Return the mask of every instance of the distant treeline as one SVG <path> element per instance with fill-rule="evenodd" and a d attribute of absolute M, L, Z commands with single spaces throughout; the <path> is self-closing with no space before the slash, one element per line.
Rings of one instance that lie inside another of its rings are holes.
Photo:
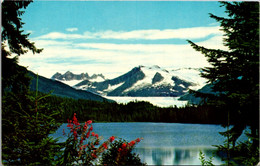
<path fill-rule="evenodd" d="M 224 111 L 214 109 L 208 106 L 194 106 L 174 107 L 162 108 L 155 106 L 148 102 L 138 102 L 136 101 L 125 104 L 120 104 L 113 102 L 105 102 L 76 99 L 58 97 L 53 95 L 45 99 L 47 103 L 49 103 L 53 107 L 61 110 L 62 118 L 59 122 L 67 122 L 67 119 L 71 119 L 74 113 L 76 113 L 79 121 L 83 122 L 87 120 L 92 120 L 95 122 L 160 122 L 183 123 L 189 123 L 212 124 L 220 124 L 227 120 L 227 115 L 224 114 Z"/>

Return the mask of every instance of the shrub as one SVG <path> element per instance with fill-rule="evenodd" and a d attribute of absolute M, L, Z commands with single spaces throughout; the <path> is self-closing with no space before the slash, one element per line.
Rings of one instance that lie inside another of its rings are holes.
<path fill-rule="evenodd" d="M 113 143 L 112 143 L 110 148 L 102 155 L 101 162 L 102 165 L 147 165 L 144 163 L 142 163 L 138 155 L 134 153 L 132 153 L 132 151 L 135 145 L 140 142 L 141 139 L 140 138 L 136 138 L 138 139 L 132 141 L 128 143 L 127 141 L 121 139 L 117 140 Z"/>
<path fill-rule="evenodd" d="M 75 112 L 72 120 L 68 120 L 68 125 L 66 126 L 70 129 L 70 133 L 68 133 L 68 138 L 64 144 L 64 149 L 62 155 L 58 156 L 59 160 L 59 165 L 92 165 L 99 164 L 99 162 L 111 165 L 112 164 L 122 165 L 126 164 L 135 165 L 142 165 L 140 159 L 136 154 L 130 154 L 135 145 L 141 141 L 140 137 L 135 140 L 128 143 L 125 141 L 120 140 L 112 144 L 116 137 L 112 136 L 101 144 L 101 137 L 97 133 L 93 132 L 93 127 L 92 122 L 93 121 L 89 120 L 83 124 L 79 123 L 76 116 Z M 64 128 L 63 130 L 63 134 L 66 135 Z M 113 151 L 113 155 L 109 154 Z"/>

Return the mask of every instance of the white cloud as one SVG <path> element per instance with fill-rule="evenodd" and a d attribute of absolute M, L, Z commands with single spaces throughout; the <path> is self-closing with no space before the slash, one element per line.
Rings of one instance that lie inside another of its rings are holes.
<path fill-rule="evenodd" d="M 49 33 L 45 35 L 39 37 L 36 39 L 80 39 L 84 38 L 82 35 L 78 34 L 68 34 L 57 32 L 52 32 L 50 33 Z"/>
<path fill-rule="evenodd" d="M 108 31 L 95 33 L 94 36 L 98 38 L 107 39 L 119 39 L 123 40 L 134 39 L 155 40 L 166 39 L 197 39 L 206 37 L 210 35 L 213 35 L 220 34 L 219 27 L 196 27 L 194 28 L 188 28 L 176 29 L 156 30 L 138 30 L 127 32 L 120 32 Z"/>
<path fill-rule="evenodd" d="M 73 32 L 78 31 L 78 28 L 67 28 L 66 31 Z"/>
<path fill-rule="evenodd" d="M 138 44 L 134 45 L 108 44 L 91 44 L 87 44 L 88 48 L 76 48 L 72 45 L 54 45 L 46 47 L 45 48 L 41 55 L 26 55 L 20 57 L 20 65 L 29 66 L 29 70 L 36 71 L 40 74 L 47 77 L 51 77 L 56 72 L 64 72 L 68 70 L 78 73 L 87 72 L 91 74 L 96 73 L 102 73 L 109 78 L 112 78 L 120 75 L 139 65 L 158 65 L 164 68 L 196 67 L 203 67 L 208 65 L 206 58 L 202 55 L 191 48 L 188 44 L 182 45 L 174 45 L 154 44 L 144 45 Z M 107 49 L 112 45 L 114 49 Z M 95 49 L 88 49 L 90 48 L 97 48 Z"/>
<path fill-rule="evenodd" d="M 151 40 L 172 39 L 197 39 L 204 38 L 210 35 L 219 35 L 223 33 L 219 30 L 219 26 L 214 26 L 216 27 L 197 27 L 191 28 L 173 29 L 159 30 L 155 29 L 147 30 L 137 30 L 125 32 L 126 31 L 118 31 L 120 32 L 110 30 L 98 32 L 90 32 L 88 31 L 83 34 L 68 34 L 56 32 L 52 32 L 48 34 L 39 37 L 39 39 L 111 39 L 128 40 L 132 39 L 137 40 Z"/>
<path fill-rule="evenodd" d="M 109 78 L 113 78 L 126 72 L 139 65 L 143 65 L 147 66 L 154 65 L 158 65 L 163 68 L 168 69 L 187 67 L 204 67 L 209 65 L 205 56 L 195 50 L 188 44 L 126 44 L 104 43 L 88 43 L 85 41 L 80 41 L 83 43 L 79 43 L 71 39 L 97 38 L 119 38 L 124 39 L 135 38 L 144 39 L 145 37 L 150 40 L 153 39 L 163 39 L 172 37 L 186 37 L 192 40 L 192 38 L 199 38 L 211 35 L 213 36 L 207 40 L 196 43 L 209 48 L 226 49 L 222 44 L 222 35 L 218 28 L 219 27 L 205 28 L 192 28 L 164 31 L 157 30 L 139 31 L 132 31 L 128 33 L 108 31 L 95 34 L 89 32 L 82 35 L 76 34 L 68 34 L 55 32 L 33 39 L 37 47 L 44 48 L 43 52 L 38 55 L 34 55 L 31 53 L 20 57 L 20 64 L 24 66 L 29 66 L 28 69 L 38 73 L 46 77 L 50 78 L 55 72 L 59 72 L 63 73 L 69 70 L 75 73 L 89 72 L 89 74 L 102 73 Z M 172 34 L 172 36 L 168 36 L 165 34 Z M 64 39 L 58 41 L 54 39 Z"/>
<path fill-rule="evenodd" d="M 201 46 L 204 46 L 206 48 L 217 49 L 226 50 L 227 52 L 228 48 L 229 47 L 224 46 L 223 43 L 223 36 L 222 36 L 218 35 L 220 36 L 215 36 L 205 41 L 199 42 L 195 44 L 197 44 Z"/>

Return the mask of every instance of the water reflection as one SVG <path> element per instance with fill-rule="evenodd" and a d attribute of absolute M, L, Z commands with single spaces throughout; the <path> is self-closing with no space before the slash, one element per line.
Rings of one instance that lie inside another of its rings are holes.
<path fill-rule="evenodd" d="M 138 154 L 142 161 L 147 163 L 149 165 L 200 165 L 201 163 L 199 159 L 199 152 L 201 151 L 208 157 L 213 156 L 211 155 L 215 154 L 215 149 L 211 148 L 200 147 L 174 148 L 176 147 L 171 148 L 167 147 L 168 148 L 144 148 L 140 147 L 135 149 L 134 152 Z M 220 157 L 215 155 L 214 157 L 213 164 L 218 165 L 223 164 L 223 163 L 220 158 Z"/>
<path fill-rule="evenodd" d="M 180 164 L 182 161 L 189 160 L 190 157 L 191 159 L 191 155 L 190 152 L 191 154 L 190 150 L 186 149 L 182 150 L 180 149 L 176 149 L 175 152 L 175 156 L 173 162 L 173 163 Z"/>
<path fill-rule="evenodd" d="M 118 136 L 118 138 L 122 138 L 128 141 L 134 140 L 137 138 L 143 138 L 143 140 L 138 144 L 134 150 L 140 157 L 142 161 L 150 165 L 201 165 L 199 158 L 199 154 L 200 150 L 208 157 L 212 156 L 215 150 L 211 145 L 219 145 L 223 143 L 225 139 L 218 133 L 226 130 L 219 125 L 186 124 L 170 123 L 150 123 L 94 123 L 93 125 L 94 131 L 103 136 L 104 140 L 112 136 Z M 70 133 L 69 128 L 66 128 L 67 124 L 63 124 L 57 131 L 56 133 L 52 135 L 55 138 L 60 138 L 60 141 L 66 141 L 66 137 L 62 136 L 62 132 L 64 128 L 66 133 Z M 223 164 L 219 156 L 215 156 L 212 164 L 218 165 Z M 237 141 L 242 141 L 247 139 L 244 133 Z"/>

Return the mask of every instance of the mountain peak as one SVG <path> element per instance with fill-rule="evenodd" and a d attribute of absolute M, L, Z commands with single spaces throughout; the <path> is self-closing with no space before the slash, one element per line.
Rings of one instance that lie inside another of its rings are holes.
<path fill-rule="evenodd" d="M 72 72 L 68 71 L 63 74 L 74 74 Z"/>
<path fill-rule="evenodd" d="M 150 68 L 159 69 L 161 68 L 157 65 L 154 65 Z"/>
<path fill-rule="evenodd" d="M 180 96 L 187 93 L 188 89 L 196 90 L 205 84 L 203 80 L 199 77 L 200 71 L 193 68 L 182 68 L 174 70 L 167 70 L 157 65 L 153 65 L 149 66 L 139 65 L 128 72 L 122 75 L 112 79 L 107 79 L 101 74 L 94 74 L 90 77 L 87 73 L 75 74 L 71 73 L 73 72 L 68 71 L 63 75 L 57 72 L 53 77 L 57 77 L 56 79 L 77 89 L 81 89 L 93 92 L 98 94 L 110 96 L 169 96 L 174 96 L 172 97 Z"/>
<path fill-rule="evenodd" d="M 150 66 L 145 66 L 141 65 L 137 67 L 142 70 L 152 71 L 155 71 L 161 73 L 159 72 L 165 73 L 163 72 L 169 73 L 169 71 L 160 67 L 161 66 L 156 65 Z"/>
<path fill-rule="evenodd" d="M 87 80 L 91 80 L 93 82 L 98 82 L 103 81 L 105 80 L 105 76 L 102 74 L 94 74 L 91 76 L 90 77 L 88 73 L 75 74 L 70 71 L 68 71 L 63 74 L 62 74 L 58 72 L 54 74 L 51 78 L 62 82 L 71 86 L 75 85 L 82 81 Z"/>
<path fill-rule="evenodd" d="M 52 76 L 58 76 L 63 75 L 61 73 L 57 72 Z"/>
<path fill-rule="evenodd" d="M 186 93 L 188 89 L 192 88 L 197 85 L 197 84 L 190 81 L 190 74 L 186 73 L 188 77 L 180 78 L 178 74 L 175 74 L 177 71 L 168 71 L 158 66 L 159 65 L 147 66 L 139 65 L 128 72 L 120 76 L 113 79 L 109 79 L 102 82 L 89 82 L 84 81 L 74 86 L 77 88 L 86 90 L 103 95 L 112 96 L 137 96 L 141 97 L 148 96 L 174 96 L 172 97 L 180 96 Z M 188 73 L 191 72 L 193 76 L 194 72 L 188 71 Z M 178 71 L 182 75 L 182 70 Z"/>
<path fill-rule="evenodd" d="M 161 68 L 157 65 L 155 65 L 149 66 L 139 65 L 138 68 L 142 68 L 153 69 L 159 69 Z"/>
<path fill-rule="evenodd" d="M 62 74 L 58 72 L 57 72 L 50 78 L 53 79 L 62 79 Z"/>
<path fill-rule="evenodd" d="M 40 92 L 47 93 L 49 93 L 51 90 L 53 95 L 57 95 L 58 96 L 71 98 L 76 99 L 81 99 L 97 101 L 108 101 L 110 102 L 112 100 L 107 100 L 107 99 L 95 94 L 85 91 L 81 90 L 77 90 L 69 86 L 57 81 L 54 81 L 52 80 L 39 75 L 39 76 L 34 73 L 30 71 L 28 71 L 29 74 L 32 78 L 31 82 L 30 89 L 31 90 L 35 91 L 36 90 Z M 36 84 L 39 84 L 38 89 L 36 89 Z M 61 74 L 57 72 L 56 75 Z"/>

